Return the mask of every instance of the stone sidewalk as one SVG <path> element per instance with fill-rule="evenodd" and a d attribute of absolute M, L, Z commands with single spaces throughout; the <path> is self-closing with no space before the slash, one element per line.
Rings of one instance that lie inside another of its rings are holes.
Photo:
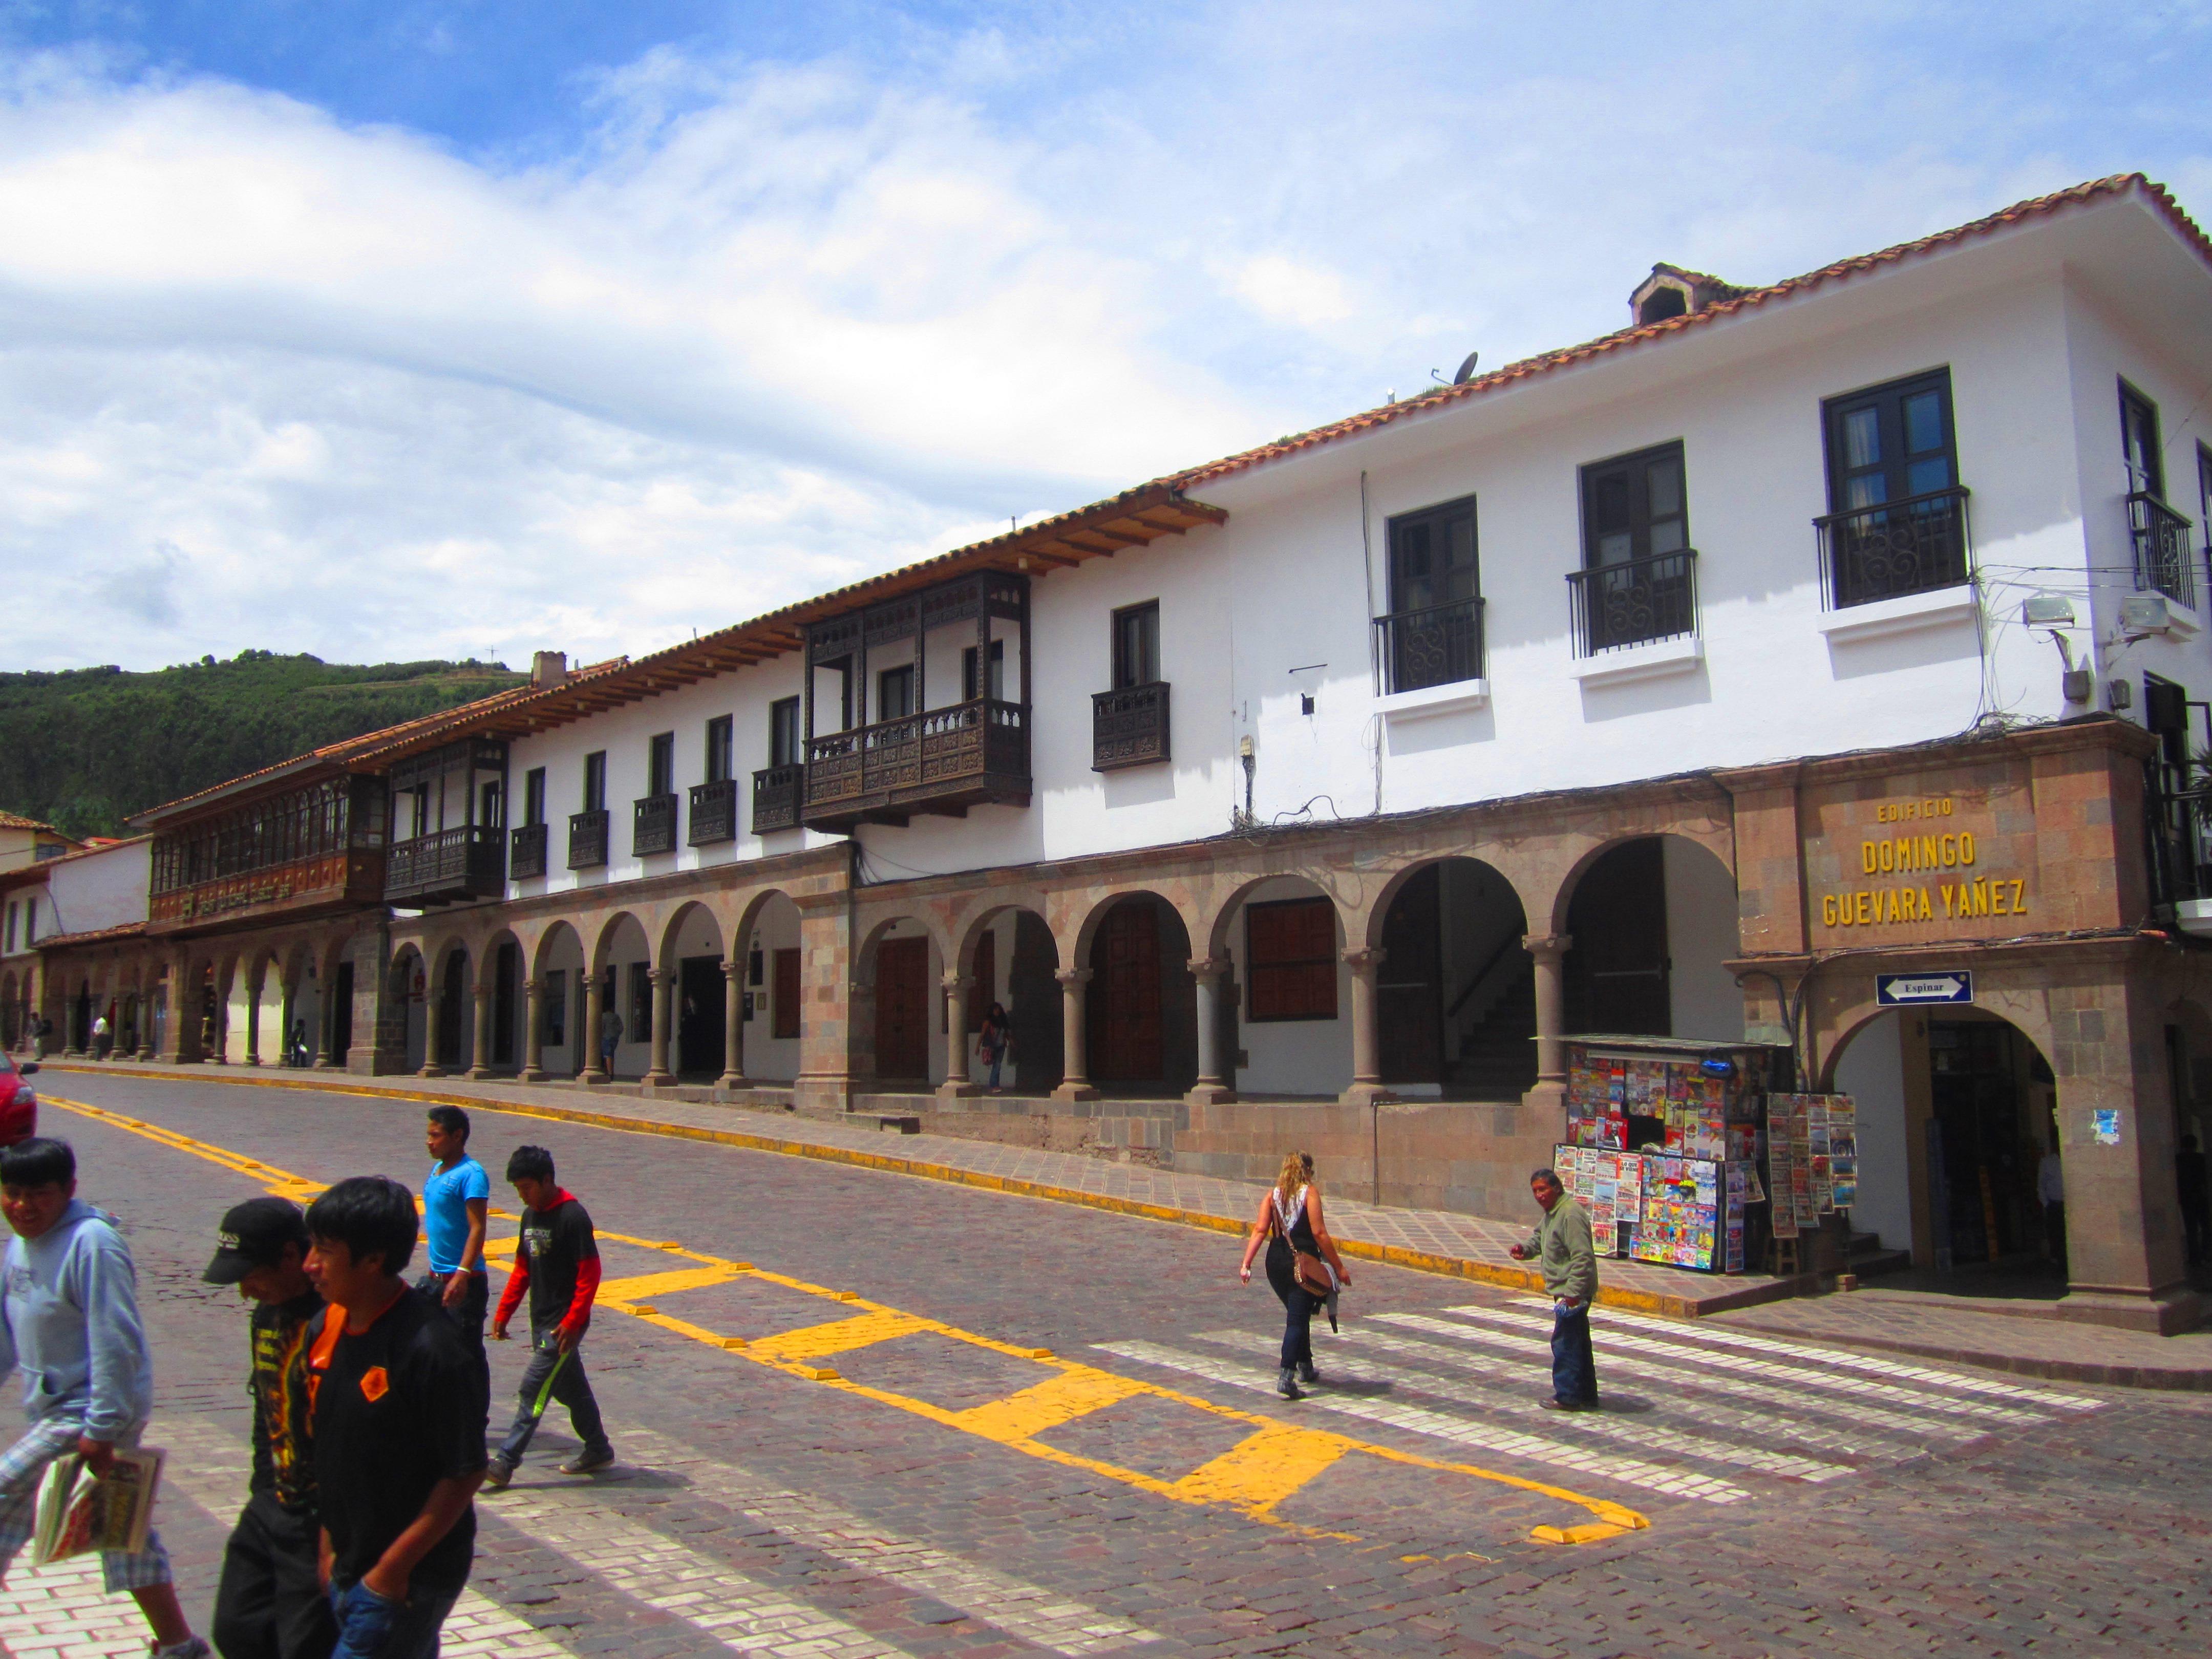
<path fill-rule="evenodd" d="M 46 1074 L 82 1073 L 443 1102 L 838 1162 L 1236 1234 L 1250 1224 L 1261 1189 L 1250 1184 L 1070 1153 L 939 1135 L 893 1133 L 872 1116 L 834 1118 L 793 1113 L 769 1094 L 759 1107 L 643 1096 L 629 1090 L 350 1074 L 210 1065 L 172 1067 L 137 1062 L 46 1061 Z M 2154 1389 L 2212 1391 L 2212 1330 L 2170 1338 L 2045 1318 L 2011 1317 L 1974 1310 L 1964 1299 L 1875 1289 L 1820 1297 L 1812 1279 L 1710 1275 L 1611 1260 L 1602 1264 L 1601 1304 L 1673 1317 L 1713 1317 L 1763 1331 L 2063 1380 Z M 1330 1194 L 1329 1226 L 1345 1255 L 1537 1292 L 1540 1277 L 1506 1255 L 1528 1226 L 1452 1212 L 1381 1206 Z"/>

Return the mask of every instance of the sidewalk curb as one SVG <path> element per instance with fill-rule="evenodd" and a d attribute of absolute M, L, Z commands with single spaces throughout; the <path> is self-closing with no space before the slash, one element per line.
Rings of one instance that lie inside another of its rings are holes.
<path fill-rule="evenodd" d="M 48 1060 L 43 1072 L 127 1078 L 141 1081 L 204 1082 L 440 1104 L 775 1153 L 1061 1203 L 1229 1235 L 1243 1235 L 1248 1225 L 1231 1218 L 1017 1178 L 994 1176 L 945 1164 L 735 1130 L 721 1130 L 545 1104 L 328 1080 L 233 1074 L 217 1068 L 191 1074 Z M 1527 1268 L 1339 1237 L 1338 1249 L 1347 1257 L 1525 1291 L 1542 1292 L 1541 1274 Z M 1601 1286 L 1595 1300 L 1600 1306 L 1686 1319 L 1790 1298 L 1798 1293 L 1795 1285 L 1784 1283 L 1747 1288 L 1735 1295 L 1698 1299 Z"/>

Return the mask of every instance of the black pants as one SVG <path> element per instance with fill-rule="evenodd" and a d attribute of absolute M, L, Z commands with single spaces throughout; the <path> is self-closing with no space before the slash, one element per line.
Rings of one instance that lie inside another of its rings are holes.
<path fill-rule="evenodd" d="M 540 1423 L 542 1395 L 568 1408 L 574 1432 L 586 1450 L 598 1451 L 609 1446 L 601 1414 L 585 1372 L 580 1344 L 563 1356 L 556 1340 L 557 1322 L 533 1328 L 532 1351 L 519 1390 L 519 1409 L 499 1454 L 510 1468 L 520 1463 Z"/>
<path fill-rule="evenodd" d="M 289 1515 L 269 1492 L 252 1496 L 226 1546 L 210 1635 L 223 1659 L 328 1659 L 338 1636 L 337 1628 L 317 1577 L 318 1528 L 313 1516 Z"/>
<path fill-rule="evenodd" d="M 423 1275 L 416 1283 L 416 1290 L 441 1304 L 448 1317 L 454 1322 L 471 1354 L 480 1364 L 487 1364 L 484 1333 L 488 1308 L 488 1275 L 480 1270 L 468 1275 L 468 1287 L 459 1307 L 445 1307 L 442 1297 L 449 1275 L 434 1273 Z"/>
<path fill-rule="evenodd" d="M 2182 1210 L 2187 1261 L 2191 1265 L 2199 1265 L 2206 1261 L 2208 1254 L 2208 1237 L 2212 1237 L 2212 1214 L 2201 1206 Z"/>
<path fill-rule="evenodd" d="M 1286 1319 L 1279 1359 L 1279 1367 L 1287 1370 L 1300 1364 L 1312 1364 L 1310 1323 L 1314 1313 L 1327 1304 L 1300 1285 L 1297 1279 L 1292 1251 L 1279 1237 L 1270 1240 L 1265 1261 L 1268 1282 L 1285 1306 Z"/>

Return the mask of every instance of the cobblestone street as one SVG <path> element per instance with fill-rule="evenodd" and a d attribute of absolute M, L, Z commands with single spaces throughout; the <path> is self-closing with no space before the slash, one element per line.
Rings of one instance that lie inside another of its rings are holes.
<path fill-rule="evenodd" d="M 1262 1285 L 1237 1286 L 1235 1241 L 1194 1229 L 799 1158 L 524 1118 L 481 1108 L 472 1149 L 495 1176 L 494 1250 L 513 1240 L 513 1195 L 497 1178 L 513 1146 L 545 1143 L 599 1227 L 607 1277 L 586 1350 L 620 1462 L 598 1478 L 553 1472 L 572 1444 L 558 1410 L 509 1491 L 482 1498 L 478 1562 L 445 1650 L 556 1659 L 559 1655 L 1180 1653 L 1626 1655 L 2201 1652 L 2212 1606 L 2212 1400 L 1983 1372 L 1903 1354 L 1822 1346 L 1820 1334 L 1601 1310 L 1595 1323 L 1606 1412 L 1573 1419 L 1545 1411 L 1547 1310 L 1516 1291 L 1360 1261 L 1340 1334 L 1316 1337 L 1323 1384 L 1296 1405 L 1272 1394 L 1279 1307 Z M 84 1196 L 124 1218 L 156 1348 L 159 1443 L 173 1454 L 160 1522 L 203 1623 L 222 1540 L 245 1483 L 244 1315 L 234 1297 L 198 1282 L 221 1210 L 246 1196 L 379 1171 L 421 1185 L 420 1104 L 356 1096 L 56 1073 L 41 1127 L 77 1145 Z M 0 1586 L 0 1638 L 9 1653 L 63 1659 L 143 1650 L 136 1616 L 82 1569 L 23 1567 Z M 507 1413 L 522 1356 L 495 1349 L 493 1418 Z"/>

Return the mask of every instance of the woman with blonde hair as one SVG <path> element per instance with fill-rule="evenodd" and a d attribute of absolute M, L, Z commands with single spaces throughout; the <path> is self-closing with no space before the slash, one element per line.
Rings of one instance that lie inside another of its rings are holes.
<path fill-rule="evenodd" d="M 1298 1152 L 1285 1156 L 1276 1182 L 1262 1198 L 1243 1255 L 1239 1279 L 1247 1284 L 1263 1242 L 1267 1246 L 1266 1272 L 1270 1285 L 1283 1303 L 1287 1318 L 1280 1352 L 1277 1392 L 1285 1399 L 1300 1399 L 1299 1382 L 1316 1383 L 1321 1381 L 1312 1362 L 1310 1320 L 1338 1288 L 1349 1286 L 1349 1275 L 1325 1226 L 1311 1153 Z"/>

